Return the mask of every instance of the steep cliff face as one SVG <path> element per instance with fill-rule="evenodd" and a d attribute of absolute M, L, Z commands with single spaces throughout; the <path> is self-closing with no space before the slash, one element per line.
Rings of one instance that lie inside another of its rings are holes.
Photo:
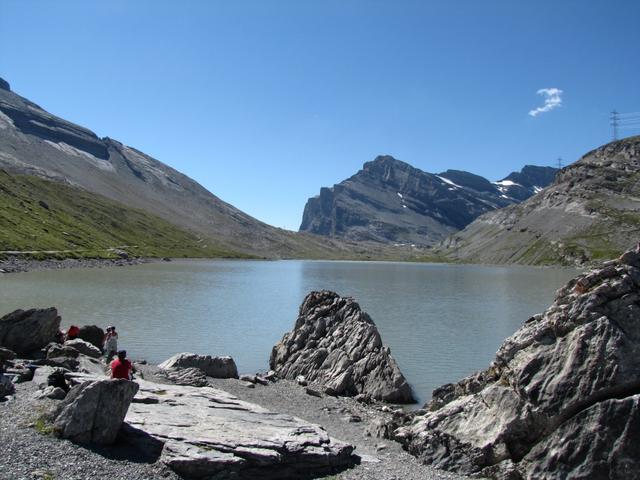
<path fill-rule="evenodd" d="M 300 230 L 326 236 L 356 240 L 369 240 L 387 243 L 411 243 L 421 245 L 433 245 L 450 234 L 463 228 L 482 214 L 518 202 L 528 188 L 532 193 L 537 189 L 541 189 L 547 184 L 521 186 L 514 179 L 493 183 L 482 177 L 464 171 L 450 170 L 436 175 L 422 171 L 390 156 L 379 156 L 373 161 L 364 164 L 363 169 L 350 178 L 330 188 L 322 188 L 319 196 L 309 199 L 305 208 Z"/>
<path fill-rule="evenodd" d="M 92 131 L 50 114 L 34 103 L 10 91 L 9 83 L 3 80 L 0 84 L 0 168 L 12 173 L 27 174 L 73 185 L 127 205 L 153 213 L 175 225 L 201 235 L 228 249 L 263 256 L 333 256 L 345 246 L 275 228 L 258 221 L 212 194 L 192 179 L 146 154 L 109 138 L 100 138 Z"/>
<path fill-rule="evenodd" d="M 554 263 L 579 264 L 595 260 L 613 258 L 640 239 L 640 135 L 605 145 L 584 155 L 580 160 L 560 171 L 552 185 L 523 203 L 483 215 L 467 227 L 444 242 L 451 258 L 467 261 L 495 263 L 549 264 Z"/>

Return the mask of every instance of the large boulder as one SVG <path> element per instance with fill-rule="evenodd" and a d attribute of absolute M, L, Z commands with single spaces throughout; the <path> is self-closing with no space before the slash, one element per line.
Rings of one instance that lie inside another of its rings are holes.
<path fill-rule="evenodd" d="M 180 353 L 173 356 L 158 366 L 160 368 L 166 370 L 184 369 L 191 368 L 196 368 L 200 370 L 207 376 L 215 378 L 238 378 L 238 370 L 233 358 L 228 356 L 218 357 L 205 356 L 192 353 Z"/>
<path fill-rule="evenodd" d="M 627 252 L 619 259 L 578 277 L 559 290 L 554 303 L 547 311 L 531 318 L 501 346 L 494 361 L 487 370 L 436 390 L 424 413 L 418 415 L 407 425 L 396 430 L 393 436 L 426 463 L 461 473 L 512 479 L 588 478 L 593 479 L 624 479 L 637 476 L 640 466 L 640 253 Z"/>
<path fill-rule="evenodd" d="M 92 344 L 86 341 L 79 338 L 74 339 L 66 341 L 64 344 L 65 347 L 70 347 L 76 350 L 81 354 L 93 358 L 101 358 L 102 354 L 101 350 L 96 347 Z"/>
<path fill-rule="evenodd" d="M 0 347 L 0 362 L 4 362 L 8 360 L 13 360 L 17 357 L 16 353 L 11 350 L 4 348 Z"/>
<path fill-rule="evenodd" d="M 275 480 L 314 478 L 352 466 L 357 459 L 352 456 L 353 446 L 330 437 L 322 427 L 288 415 L 271 411 L 254 404 L 243 401 L 228 393 L 214 388 L 157 384 L 140 380 L 140 389 L 126 416 L 128 440 L 135 445 L 149 444 L 149 436 L 163 445 L 160 460 L 185 478 L 250 480 L 254 479 Z"/>
<path fill-rule="evenodd" d="M 104 336 L 105 333 L 103 329 L 97 326 L 93 325 L 87 325 L 80 327 L 80 331 L 77 337 L 91 344 L 101 351 L 102 351 Z"/>
<path fill-rule="evenodd" d="M 53 427 L 55 434 L 63 438 L 69 439 L 77 443 L 107 445 L 114 442 L 129 408 L 131 402 L 139 387 L 136 383 L 124 379 L 112 380 L 85 381 L 71 389 L 64 400 L 57 409 L 54 415 Z"/>
<path fill-rule="evenodd" d="M 319 291 L 308 294 L 301 306 L 294 329 L 283 337 L 282 341 L 274 346 L 270 358 L 270 367 L 279 377 L 293 380 L 302 375 L 306 381 L 323 385 L 328 393 L 339 395 L 354 395 L 365 393 L 379 400 L 396 403 L 414 403 L 411 388 L 400 371 L 388 348 L 383 345 L 380 335 L 373 321 L 353 298 L 344 298 L 331 291 Z"/>
<path fill-rule="evenodd" d="M 13 351 L 19 355 L 25 355 L 34 352 L 43 348 L 55 340 L 56 335 L 59 331 L 60 323 L 61 319 L 56 308 L 43 309 L 17 310 L 0 318 L 0 346 Z"/>

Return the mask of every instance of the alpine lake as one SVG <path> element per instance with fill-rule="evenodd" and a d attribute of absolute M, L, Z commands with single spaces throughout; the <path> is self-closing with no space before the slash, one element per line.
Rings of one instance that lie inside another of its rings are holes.
<path fill-rule="evenodd" d="M 119 347 L 127 350 L 130 358 L 158 363 L 179 352 L 233 356 L 241 374 L 267 371 L 271 348 L 294 326 L 299 307 L 307 293 L 313 290 L 327 289 L 356 299 L 377 325 L 383 340 L 412 386 L 420 404 L 430 399 L 432 390 L 441 385 L 456 381 L 489 365 L 502 341 L 517 330 L 532 315 L 543 311 L 553 302 L 555 290 L 580 272 L 571 268 L 554 268 L 377 262 L 190 260 L 175 260 L 134 266 L 35 271 L 0 276 L 0 316 L 17 309 L 58 307 L 64 329 L 72 324 L 116 325 L 119 335 Z"/>

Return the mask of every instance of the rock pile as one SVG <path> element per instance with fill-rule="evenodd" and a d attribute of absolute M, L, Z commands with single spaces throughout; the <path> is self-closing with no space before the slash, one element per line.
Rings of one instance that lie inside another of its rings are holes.
<path fill-rule="evenodd" d="M 636 476 L 640 468 L 640 253 L 627 252 L 618 259 L 573 280 L 558 291 L 555 302 L 548 310 L 527 320 L 520 330 L 505 341 L 488 369 L 453 384 L 446 385 L 434 391 L 433 400 L 407 425 L 397 429 L 393 435 L 426 463 L 457 472 L 499 478 L 519 479 L 586 478 L 626 479 Z"/>
<path fill-rule="evenodd" d="M 283 337 L 282 341 L 273 347 L 270 359 L 270 367 L 281 378 L 293 380 L 302 375 L 306 381 L 323 385 L 326 393 L 340 395 L 354 395 L 365 393 L 378 400 L 397 403 L 414 403 L 411 388 L 400 371 L 388 348 L 383 346 L 381 338 L 373 321 L 353 298 L 344 298 L 331 291 L 319 291 L 308 294 L 301 306 L 294 329 Z"/>

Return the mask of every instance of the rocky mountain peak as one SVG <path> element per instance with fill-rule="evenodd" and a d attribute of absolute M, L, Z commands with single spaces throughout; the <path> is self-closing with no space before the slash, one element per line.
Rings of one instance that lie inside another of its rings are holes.
<path fill-rule="evenodd" d="M 0 89 L 11 91 L 9 82 L 0 77 Z"/>

